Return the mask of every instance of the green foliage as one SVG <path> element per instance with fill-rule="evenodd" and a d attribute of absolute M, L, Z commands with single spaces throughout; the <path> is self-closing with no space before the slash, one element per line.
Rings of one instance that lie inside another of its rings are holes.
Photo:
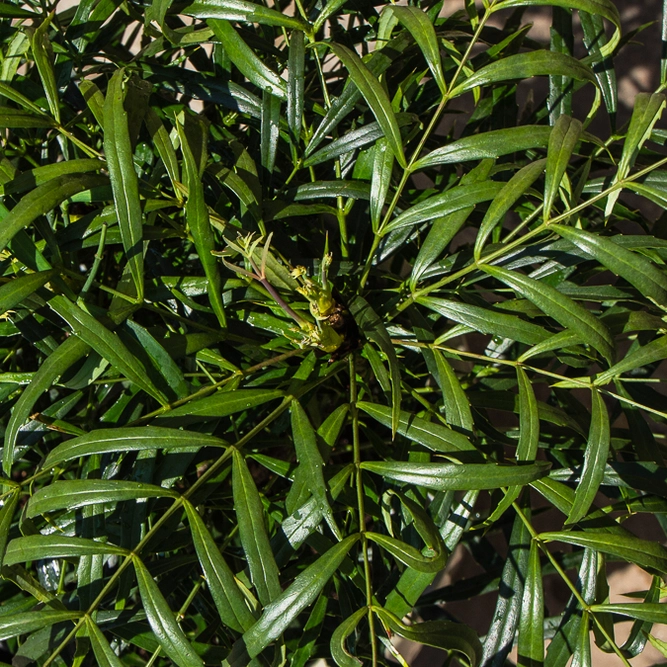
<path fill-rule="evenodd" d="M 83 0 L 70 9 L 38 2 L 0 5 L 0 310 L 2 462 L 0 524 L 0 648 L 23 664 L 136 666 L 303 665 L 319 657 L 341 666 L 389 664 L 396 636 L 441 650 L 445 664 L 502 666 L 514 644 L 522 667 L 588 665 L 592 640 L 625 665 L 650 642 L 667 655 L 664 643 L 649 634 L 654 623 L 667 623 L 660 582 L 667 574 L 667 550 L 658 542 L 639 538 L 623 525 L 632 514 L 653 515 L 666 532 L 665 402 L 657 370 L 667 357 L 667 229 L 654 208 L 667 209 L 666 133 L 658 124 L 666 102 L 661 90 L 639 95 L 630 119 L 619 123 L 614 61 L 623 47 L 619 14 L 611 0 L 487 0 L 456 10 L 441 0 L 385 6 L 342 0 L 263 4 L 242 0 L 124 2 Z M 638 564 L 655 578 L 634 604 L 609 604 L 605 562 Z M 474 609 L 498 595 L 490 628 L 470 628 L 445 603 L 468 598 Z M 522 17 L 528 7 L 552 8 L 553 34 L 548 50 L 532 40 Z M 437 578 L 455 549 L 465 549 L 482 574 L 443 586 Z M 554 574 L 572 595 L 560 617 L 546 615 L 542 577 Z M 520 105 L 519 83 L 536 76 L 548 82 L 547 98 Z M 633 618 L 631 637 L 619 646 L 613 624 Z M 583 44 L 575 44 L 575 21 L 582 25 Z"/>

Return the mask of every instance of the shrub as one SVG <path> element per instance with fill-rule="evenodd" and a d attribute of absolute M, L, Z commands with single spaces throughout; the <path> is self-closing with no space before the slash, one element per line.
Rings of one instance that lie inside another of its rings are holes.
<path fill-rule="evenodd" d="M 646 202 L 666 207 L 665 132 L 655 127 L 666 101 L 662 94 L 640 94 L 628 123 L 617 127 L 614 60 L 623 44 L 619 15 L 611 0 L 490 0 L 455 11 L 444 0 L 401 6 L 337 0 L 272 4 L 235 0 L 141 3 L 84 0 L 68 10 L 42 3 L 2 4 L 1 124 L 3 131 L 0 313 L 4 366 L 0 387 L 3 410 L 0 636 L 10 657 L 43 665 L 302 665 L 320 656 L 343 667 L 388 662 L 394 635 L 445 650 L 448 664 L 502 665 L 516 641 L 520 666 L 590 664 L 590 639 L 625 664 L 646 646 L 653 623 L 665 622 L 660 579 L 667 571 L 667 551 L 658 543 L 638 538 L 622 524 L 634 514 L 654 515 L 665 530 L 665 400 L 655 371 L 666 356 L 667 248 L 664 220 L 649 221 Z M 655 578 L 634 604 L 609 604 L 605 562 L 637 563 Z M 496 610 L 485 637 L 458 621 L 445 603 L 497 591 Z M 436 578 L 455 548 L 467 550 L 482 574 L 442 586 Z M 553 6 L 551 49 L 534 42 L 521 17 L 527 7 Z M 560 580 L 572 597 L 557 617 L 546 616 L 542 582 L 547 573 Z M 635 618 L 630 638 L 619 646 L 613 624 Z M 573 22 L 580 22 L 585 57 L 576 60 Z M 528 80 L 532 93 L 521 103 L 518 83 Z M 531 77 L 549 82 L 545 100 Z M 540 529 L 540 515 L 549 517 L 554 531 Z"/>

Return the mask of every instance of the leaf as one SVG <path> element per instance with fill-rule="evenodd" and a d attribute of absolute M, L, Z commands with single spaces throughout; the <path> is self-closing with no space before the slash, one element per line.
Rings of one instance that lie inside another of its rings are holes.
<path fill-rule="evenodd" d="M 20 489 L 16 487 L 4 500 L 0 512 L 0 569 L 3 566 L 7 545 L 15 511 L 17 506 L 20 494 Z"/>
<path fill-rule="evenodd" d="M 37 68 L 42 84 L 50 111 L 57 123 L 60 123 L 60 98 L 56 82 L 53 64 L 53 51 L 47 35 L 51 22 L 51 15 L 43 20 L 37 29 L 32 33 L 31 42 L 31 47 L 35 64 Z"/>
<path fill-rule="evenodd" d="M 306 26 L 302 20 L 296 17 L 292 17 L 282 12 L 267 8 L 260 4 L 243 0 L 197 0 L 180 11 L 185 15 L 201 19 L 218 19 L 290 28 L 297 30 L 303 30 Z"/>
<path fill-rule="evenodd" d="M 228 20 L 216 19 L 208 19 L 208 23 L 217 38 L 222 42 L 226 54 L 238 70 L 252 83 L 264 91 L 268 91 L 273 95 L 281 99 L 286 99 L 286 86 L 284 81 L 272 70 L 265 65 L 245 42 Z"/>
<path fill-rule="evenodd" d="M 390 553 L 398 560 L 410 568 L 420 572 L 435 573 L 440 571 L 444 568 L 447 558 L 447 554 L 444 550 L 431 556 L 422 554 L 419 550 L 412 546 L 395 538 L 370 531 L 366 531 L 367 538 L 371 540 Z"/>
<path fill-rule="evenodd" d="M 234 574 L 227 564 L 219 549 L 201 517 L 191 503 L 185 500 L 184 504 L 196 552 L 221 622 L 239 633 L 248 629 L 254 624 L 255 620 L 237 583 Z"/>
<path fill-rule="evenodd" d="M 542 577 L 542 571 L 540 563 L 540 550 L 536 540 L 531 540 L 528 567 L 521 606 L 518 634 L 518 667 L 533 667 L 544 663 L 544 636 L 543 632 L 544 610 L 544 601 Z"/>
<path fill-rule="evenodd" d="M 524 79 L 536 76 L 553 75 L 570 77 L 578 80 L 596 83 L 594 74 L 590 68 L 574 58 L 565 54 L 543 50 L 537 50 L 530 52 L 511 55 L 487 65 L 470 76 L 449 93 L 452 98 L 478 87 L 515 79 Z M 495 5 L 494 11 L 508 3 L 502 2 Z M 520 4 L 528 4 L 526 1 Z"/>
<path fill-rule="evenodd" d="M 209 214 L 204 197 L 204 187 L 201 177 L 200 163 L 205 164 L 206 154 L 199 156 L 199 161 L 195 157 L 195 150 L 190 143 L 206 146 L 207 129 L 199 122 L 186 113 L 182 124 L 177 122 L 177 126 L 183 159 L 185 184 L 188 189 L 185 211 L 186 220 L 195 242 L 195 246 L 206 276 L 209 301 L 221 327 L 226 328 L 226 319 L 222 297 L 223 284 L 219 264 L 211 252 L 217 247 L 210 223 Z M 203 147 L 200 152 L 205 152 Z"/>
<path fill-rule="evenodd" d="M 336 54 L 348 71 L 351 80 L 359 90 L 369 106 L 378 123 L 382 129 L 385 137 L 396 159 L 402 167 L 406 168 L 407 164 L 403 149 L 403 142 L 398 124 L 387 95 L 377 78 L 354 52 L 341 44 L 330 42 L 326 42 L 327 46 Z"/>
<path fill-rule="evenodd" d="M 526 372 L 518 365 L 516 369 L 519 394 L 519 424 L 520 432 L 516 455 L 518 461 L 531 461 L 536 459 L 539 443 L 539 416 L 538 407 L 534 391 Z"/>
<path fill-rule="evenodd" d="M 251 579 L 256 589 L 259 600 L 265 606 L 280 596 L 282 592 L 279 580 L 279 573 L 271 547 L 265 524 L 265 515 L 263 505 L 251 474 L 242 455 L 237 449 L 233 449 L 232 479 L 234 506 L 236 512 L 239 534 L 248 565 Z"/>
<path fill-rule="evenodd" d="M 386 478 L 417 486 L 441 491 L 452 490 L 478 490 L 493 489 L 514 485 L 524 485 L 547 475 L 551 464 L 544 462 L 514 466 L 493 464 L 407 463 L 390 461 L 382 462 L 365 461 L 361 463 L 361 468 Z"/>
<path fill-rule="evenodd" d="M 416 643 L 462 654 L 471 665 L 479 665 L 482 653 L 482 647 L 476 633 L 469 627 L 461 623 L 440 620 L 436 621 L 426 621 L 409 625 L 404 624 L 398 617 L 386 609 L 373 605 L 372 610 L 385 625 L 393 632 L 404 638 Z"/>
<path fill-rule="evenodd" d="M 382 321 L 364 298 L 357 296 L 350 304 L 349 308 L 359 327 L 366 337 L 377 345 L 385 355 L 389 363 L 391 387 L 391 405 L 392 413 L 391 422 L 392 438 L 395 434 L 399 425 L 401 400 L 402 396 L 400 367 L 394 347 Z"/>
<path fill-rule="evenodd" d="M 147 568 L 138 557 L 134 557 L 133 561 L 141 598 L 147 619 L 155 636 L 166 655 L 180 667 L 198 667 L 203 666 L 203 662 L 197 654 L 176 621 L 174 614 Z"/>
<path fill-rule="evenodd" d="M 552 317 L 565 327 L 577 332 L 583 340 L 589 342 L 611 365 L 614 355 L 614 341 L 606 326 L 582 306 L 546 283 L 536 280 L 515 272 L 495 266 L 481 265 L 483 270 L 506 284 L 519 294 L 538 306 L 544 313 Z"/>
<path fill-rule="evenodd" d="M 42 394 L 63 374 L 74 364 L 87 354 L 90 349 L 86 343 L 75 337 L 70 337 L 57 347 L 42 363 L 33 376 L 32 380 L 23 392 L 14 407 L 5 434 L 3 453 L 3 469 L 6 475 L 10 476 L 12 467 L 15 457 L 17 443 L 20 430 L 31 413 L 35 403 Z"/>
<path fill-rule="evenodd" d="M 144 121 L 154 143 L 158 154 L 166 169 L 177 196 L 179 192 L 175 184 L 181 181 L 179 166 L 177 157 L 169 135 L 157 113 L 152 108 L 148 107 L 144 117 Z"/>
<path fill-rule="evenodd" d="M 654 623 L 665 624 L 667 621 L 667 611 L 662 603 L 615 603 L 613 604 L 595 604 L 591 605 L 590 609 L 592 613 L 609 613 L 637 619 Z"/>
<path fill-rule="evenodd" d="M 69 558 L 96 554 L 125 556 L 130 554 L 128 550 L 110 543 L 77 537 L 68 537 L 56 534 L 48 535 L 37 534 L 13 539 L 8 545 L 4 563 L 7 565 L 50 558 Z"/>
<path fill-rule="evenodd" d="M 612 118 L 612 125 L 615 125 L 615 116 L 618 104 L 617 81 L 612 59 L 603 53 L 608 42 L 602 17 L 598 14 L 593 14 L 580 10 L 579 16 L 583 33 L 583 40 L 588 52 L 591 63 L 608 112 Z"/>
<path fill-rule="evenodd" d="M 40 216 L 46 214 L 67 199 L 78 193 L 97 187 L 107 185 L 109 181 L 106 177 L 88 174 L 65 174 L 46 182 L 24 195 L 4 219 L 0 231 L 0 250 L 3 250 L 15 235 L 33 222 Z"/>
<path fill-rule="evenodd" d="M 45 111 L 24 95 L 19 92 L 4 81 L 0 81 L 0 95 L 13 101 L 26 110 L 42 117 L 42 119 L 48 121 L 50 126 L 55 124 Z M 6 113 L 11 114 L 16 112 L 21 113 L 19 110 L 10 108 L 2 105 L 2 113 Z M 13 56 L 9 56 L 5 62 L 6 63 L 14 59 L 20 60 L 20 57 L 17 58 L 17 53 Z"/>
<path fill-rule="evenodd" d="M 143 224 L 137 176 L 134 166 L 127 112 L 124 106 L 125 97 L 124 86 L 125 71 L 121 68 L 115 72 L 109 83 L 104 104 L 104 147 L 118 222 L 124 249 L 136 291 L 137 302 L 143 301 L 144 285 L 143 246 Z"/>
<path fill-rule="evenodd" d="M 31 497 L 28 505 L 27 514 L 29 518 L 49 512 L 64 509 L 69 509 L 102 503 L 117 503 L 125 500 L 156 497 L 179 497 L 176 492 L 159 486 L 137 482 L 116 480 L 84 479 L 78 480 L 58 481 L 42 488 Z"/>
<path fill-rule="evenodd" d="M 49 300 L 49 306 L 68 323 L 73 333 L 111 363 L 122 374 L 157 400 L 163 405 L 168 404 L 168 400 L 153 384 L 147 376 L 145 370 L 137 359 L 129 352 L 116 333 L 109 330 L 94 317 L 72 302 L 64 296 L 58 295 Z"/>
<path fill-rule="evenodd" d="M 567 523 L 575 523 L 583 518 L 587 513 L 596 495 L 604 475 L 604 471 L 609 452 L 610 442 L 610 427 L 608 413 L 600 392 L 596 389 L 592 389 L 592 410 L 590 430 L 584 457 L 584 465 L 580 480 L 575 493 L 575 500 L 567 519 Z"/>
<path fill-rule="evenodd" d="M 400 411 L 398 425 L 396 431 L 407 438 L 424 446 L 433 451 L 443 452 L 464 451 L 477 451 L 469 439 L 462 434 L 439 424 L 428 421 L 405 411 Z M 392 421 L 392 409 L 377 404 L 360 401 L 356 406 L 385 426 L 391 427 Z"/>
<path fill-rule="evenodd" d="M 18 128 L 50 128 L 54 126 L 55 121 L 45 115 L 39 116 L 32 114 L 32 113 L 6 107 L 0 107 L 0 128 L 7 128 L 11 129 Z"/>
<path fill-rule="evenodd" d="M 440 54 L 440 49 L 437 36 L 428 14 L 418 7 L 408 6 L 389 5 L 385 11 L 391 11 L 398 20 L 410 33 L 422 52 L 429 68 L 441 93 L 445 96 L 447 89 Z"/>
<path fill-rule="evenodd" d="M 92 647 L 96 662 L 99 667 L 123 667 L 123 663 L 112 649 L 101 630 L 93 620 L 88 616 L 86 616 L 86 626 L 91 646 Z"/>
<path fill-rule="evenodd" d="M 557 195 L 564 175 L 575 147 L 581 135 L 583 127 L 581 122 L 566 115 L 561 115 L 556 122 L 549 139 L 546 167 L 543 215 L 546 222 L 550 218 L 551 210 Z"/>
<path fill-rule="evenodd" d="M 105 163 L 97 159 L 73 159 L 62 162 L 40 166 L 23 172 L 2 186 L 5 195 L 27 191 L 48 181 L 66 174 L 81 174 L 94 171 L 99 171 L 105 168 Z"/>
<path fill-rule="evenodd" d="M 573 11 L 553 6 L 550 33 L 550 51 L 572 55 L 574 47 L 573 20 Z M 547 103 L 551 125 L 555 125 L 560 115 L 572 115 L 573 82 L 569 77 L 551 76 L 549 80 L 549 95 Z"/>
<path fill-rule="evenodd" d="M 260 148 L 261 164 L 269 176 L 273 173 L 274 169 L 279 136 L 279 132 L 281 104 L 281 99 L 267 91 L 263 92 L 262 102 L 260 140 Z"/>
<path fill-rule="evenodd" d="M 394 230 L 415 225 L 439 217 L 451 214 L 461 209 L 476 205 L 481 202 L 494 199 L 501 190 L 504 184 L 491 181 L 454 187 L 441 194 L 432 196 L 404 211 L 385 226 L 382 231 L 383 236 Z"/>
<path fill-rule="evenodd" d="M 354 181 L 335 180 L 337 181 L 317 181 L 299 186 L 289 194 L 293 194 L 294 201 L 302 201 L 316 199 L 323 197 L 335 198 L 340 197 L 348 197 L 354 199 L 370 199 L 370 187 L 365 183 Z"/>
<path fill-rule="evenodd" d="M 330 650 L 331 656 L 335 662 L 340 667 L 358 667 L 362 665 L 362 661 L 350 654 L 346 648 L 345 643 L 347 639 L 354 631 L 362 618 L 368 614 L 368 608 L 362 607 L 342 622 L 334 631 L 331 636 L 330 645 Z"/>
<path fill-rule="evenodd" d="M 306 607 L 313 602 L 324 586 L 337 570 L 350 549 L 360 536 L 355 533 L 332 547 L 296 577 L 290 586 L 275 600 L 265 608 L 263 614 L 253 627 L 244 634 L 238 645 L 233 648 L 237 651 L 246 651 L 251 658 L 256 656 L 280 636 Z"/>
<path fill-rule="evenodd" d="M 207 434 L 153 426 L 142 426 L 140 427 L 117 427 L 92 431 L 86 434 L 62 443 L 49 452 L 43 466 L 46 469 L 57 466 L 64 462 L 86 456 L 118 452 L 157 450 L 175 450 L 188 448 L 217 447 L 227 448 L 228 444 L 223 440 Z"/>
<path fill-rule="evenodd" d="M 442 164 L 454 164 L 470 160 L 480 160 L 486 158 L 494 158 L 513 153 L 521 153 L 532 148 L 547 148 L 552 129 L 547 126 L 527 125 L 523 126 L 491 131 L 461 138 L 433 151 L 416 161 L 410 170 L 414 171 Z"/>
<path fill-rule="evenodd" d="M 667 336 L 662 336 L 639 348 L 629 354 L 622 360 L 617 363 L 606 371 L 598 375 L 595 381 L 595 386 L 603 386 L 609 383 L 613 379 L 618 377 L 623 373 L 634 370 L 643 366 L 652 364 L 667 358 Z"/>
<path fill-rule="evenodd" d="M 546 542 L 558 541 L 587 548 L 594 549 L 603 553 L 618 557 L 626 561 L 634 563 L 651 573 L 663 576 L 667 571 L 667 549 L 657 542 L 641 539 L 626 532 L 622 533 L 616 532 L 612 533 L 595 530 L 587 530 L 583 532 L 548 532 L 540 534 L 540 539 Z"/>
<path fill-rule="evenodd" d="M 42 628 L 49 627 L 57 623 L 68 621 L 75 621 L 83 616 L 83 612 L 71 611 L 31 611 L 10 615 L 8 618 L 0 617 L 0 641 L 20 635 L 28 634 Z"/>
<path fill-rule="evenodd" d="M 324 462 L 317 445 L 316 434 L 302 406 L 297 400 L 291 402 L 291 426 L 297 459 L 303 470 L 308 488 L 312 495 L 316 498 L 326 522 L 338 540 L 342 540 L 342 535 L 336 523 L 327 495 L 326 485 L 323 472 Z"/>
<path fill-rule="evenodd" d="M 374 233 L 378 232 L 382 216 L 382 212 L 390 187 L 394 163 L 394 155 L 390 148 L 386 138 L 382 137 L 377 140 L 375 144 L 370 199 L 370 211 L 372 228 Z"/>
<path fill-rule="evenodd" d="M 499 312 L 491 308 L 484 308 L 468 304 L 438 298 L 421 296 L 416 299 L 418 303 L 452 320 L 460 323 L 476 331 L 529 344 L 537 344 L 550 338 L 548 332 L 539 326 L 523 320 L 517 316 Z"/>
<path fill-rule="evenodd" d="M 0 314 L 5 313 L 19 304 L 26 298 L 30 296 L 57 274 L 52 270 L 26 274 L 11 280 L 0 286 Z"/>
<path fill-rule="evenodd" d="M 614 238 L 610 238 L 582 230 L 561 225 L 549 225 L 550 229 L 596 259 L 604 266 L 615 274 L 621 276 L 636 288 L 641 294 L 646 296 L 657 304 L 663 306 L 667 305 L 667 276 L 647 258 L 642 254 L 629 250 L 614 242 Z"/>
<path fill-rule="evenodd" d="M 277 390 L 263 389 L 237 389 L 233 391 L 219 391 L 209 396 L 191 401 L 159 416 L 157 422 L 177 425 L 202 422 L 227 416 L 244 410 L 250 409 L 284 396 L 283 392 Z"/>
<path fill-rule="evenodd" d="M 303 118 L 305 77 L 304 73 L 305 61 L 304 32 L 300 30 L 294 30 L 291 35 L 289 43 L 288 64 L 287 103 L 287 118 L 288 126 L 294 142 L 298 145 Z"/>

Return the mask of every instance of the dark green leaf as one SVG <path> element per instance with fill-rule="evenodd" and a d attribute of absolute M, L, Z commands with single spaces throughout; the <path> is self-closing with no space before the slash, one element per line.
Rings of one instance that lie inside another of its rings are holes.
<path fill-rule="evenodd" d="M 345 643 L 347 639 L 354 631 L 362 618 L 368 614 L 367 608 L 363 607 L 347 618 L 340 624 L 332 634 L 330 644 L 331 656 L 339 667 L 358 667 L 363 664 L 359 659 L 351 655 L 346 648 Z"/>
<path fill-rule="evenodd" d="M 76 537 L 69 537 L 58 535 L 28 535 L 30 536 L 15 538 L 9 544 L 4 561 L 7 566 L 19 563 L 48 558 L 69 558 L 96 554 L 105 555 L 117 555 L 122 556 L 130 554 L 128 550 L 109 543 Z"/>
<path fill-rule="evenodd" d="M 75 621 L 83 616 L 83 612 L 69 611 L 31 611 L 12 615 L 7 618 L 0 618 L 0 641 L 20 635 L 28 634 L 45 627 L 49 627 L 57 623 L 68 621 Z"/>

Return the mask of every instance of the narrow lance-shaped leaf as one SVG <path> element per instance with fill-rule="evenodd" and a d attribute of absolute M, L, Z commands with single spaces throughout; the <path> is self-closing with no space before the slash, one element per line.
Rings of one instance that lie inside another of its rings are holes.
<path fill-rule="evenodd" d="M 27 274 L 13 279 L 8 282 L 0 286 L 0 315 L 20 304 L 26 298 L 30 296 L 52 278 L 57 273 L 51 270 Z"/>
<path fill-rule="evenodd" d="M 542 462 L 526 465 L 513 466 L 493 464 L 448 464 L 434 463 L 372 462 L 368 461 L 361 464 L 361 468 L 367 470 L 383 477 L 425 488 L 443 491 L 450 490 L 477 490 L 494 489 L 506 486 L 527 484 L 547 475 L 550 467 L 550 463 Z"/>
<path fill-rule="evenodd" d="M 593 70 L 599 85 L 606 108 L 612 119 L 612 126 L 615 126 L 615 116 L 618 104 L 617 84 L 616 75 L 612 59 L 603 53 L 608 41 L 602 17 L 598 14 L 594 14 L 584 11 L 579 11 L 579 16 L 583 33 L 583 41 L 589 53 L 589 58 L 592 62 Z"/>
<path fill-rule="evenodd" d="M 144 121 L 154 143 L 158 153 L 166 169 L 177 196 L 178 197 L 180 192 L 175 184 L 181 181 L 179 166 L 177 157 L 168 132 L 157 113 L 149 106 L 144 117 Z"/>
<path fill-rule="evenodd" d="M 51 112 L 56 122 L 60 123 L 60 102 L 53 65 L 53 53 L 47 33 L 51 23 L 51 16 L 48 16 L 34 32 L 31 39 L 31 46 L 35 63 L 45 92 L 48 105 Z"/>
<path fill-rule="evenodd" d="M 519 425 L 520 431 L 516 457 L 520 461 L 529 461 L 534 460 L 537 454 L 539 442 L 539 419 L 537 402 L 533 388 L 527 375 L 523 368 L 516 366 L 519 395 Z"/>
<path fill-rule="evenodd" d="M 572 329 L 581 335 L 582 340 L 589 341 L 592 346 L 599 351 L 608 362 L 612 363 L 614 355 L 614 341 L 607 327 L 582 306 L 546 283 L 530 278 L 519 273 L 495 266 L 482 265 L 482 269 L 503 282 L 536 305 L 544 312 L 552 317 L 565 327 Z"/>
<path fill-rule="evenodd" d="M 550 124 L 554 125 L 560 116 L 572 114 L 573 81 L 569 78 L 552 74 L 549 78 L 549 89 L 548 105 L 550 116 Z M 550 51 L 572 55 L 574 44 L 574 39 L 572 23 L 573 19 L 572 11 L 555 6 L 552 10 Z"/>
<path fill-rule="evenodd" d="M 308 488 L 317 501 L 328 525 L 338 540 L 342 539 L 342 535 L 336 523 L 327 495 L 326 485 L 323 472 L 324 462 L 317 445 L 316 434 L 304 410 L 298 401 L 293 401 L 291 405 L 291 426 L 298 462 L 303 468 L 306 477 Z"/>
<path fill-rule="evenodd" d="M 303 115 L 305 78 L 304 73 L 305 56 L 304 33 L 299 30 L 294 30 L 291 35 L 289 44 L 288 65 L 287 104 L 287 117 L 288 125 L 293 141 L 298 145 L 301 129 Z"/>
<path fill-rule="evenodd" d="M 100 629 L 90 616 L 86 616 L 86 626 L 91 646 L 98 666 L 101 667 L 124 667 L 123 663 L 112 649 L 104 635 Z"/>
<path fill-rule="evenodd" d="M 0 618 L 0 642 L 19 635 L 25 635 L 37 630 L 48 627 L 66 621 L 77 621 L 83 614 L 82 612 L 72 611 L 30 611 L 25 613 L 12 614 Z"/>
<path fill-rule="evenodd" d="M 590 429 L 584 457 L 584 464 L 580 479 L 575 492 L 575 500 L 567 519 L 567 523 L 575 523 L 585 516 L 591 505 L 602 481 L 610 447 L 610 428 L 608 412 L 600 391 L 594 388 L 591 391 L 592 404 Z"/>
<path fill-rule="evenodd" d="M 250 572 L 250 576 L 255 587 L 260 601 L 265 606 L 280 596 L 282 589 L 280 585 L 278 568 L 276 564 L 265 525 L 265 515 L 261 499 L 243 456 L 238 450 L 233 449 L 232 480 L 234 503 L 240 537 Z"/>
<path fill-rule="evenodd" d="M 182 14 L 202 19 L 224 19 L 230 21 L 235 21 L 290 28 L 297 30 L 303 30 L 306 26 L 300 18 L 290 16 L 283 12 L 268 8 L 258 3 L 245 0 L 197 0 L 182 10 Z"/>
<path fill-rule="evenodd" d="M 17 487 L 2 501 L 3 503 L 0 509 L 0 568 L 2 568 L 7 547 L 7 543 L 9 538 L 9 534 L 20 494 L 20 489 Z"/>
<path fill-rule="evenodd" d="M 139 387 L 158 400 L 161 404 L 165 405 L 169 402 L 164 395 L 153 385 L 140 363 L 129 351 L 116 334 L 108 329 L 94 317 L 62 295 L 58 295 L 49 300 L 49 306 L 68 323 L 75 335 L 85 342 Z"/>
<path fill-rule="evenodd" d="M 5 558 L 5 565 L 12 565 L 18 563 L 49 558 L 69 558 L 96 554 L 121 556 L 128 555 L 129 551 L 113 544 L 105 542 L 82 538 L 57 535 L 47 535 L 37 534 L 13 539 L 9 544 Z"/>
<path fill-rule="evenodd" d="M 297 576 L 287 589 L 280 596 L 264 609 L 264 613 L 253 627 L 245 633 L 233 652 L 247 653 L 250 657 L 256 656 L 283 633 L 292 622 L 317 596 L 325 585 L 337 570 L 350 549 L 359 538 L 358 534 L 348 537 L 331 548 Z"/>
<path fill-rule="evenodd" d="M 207 279 L 207 288 L 209 300 L 221 326 L 226 328 L 226 319 L 222 297 L 223 284 L 220 272 L 220 266 L 212 252 L 215 248 L 215 241 L 209 218 L 209 213 L 204 198 L 204 188 L 201 176 L 200 164 L 205 163 L 207 157 L 203 154 L 198 161 L 190 144 L 191 139 L 202 147 L 200 153 L 204 153 L 207 131 L 200 122 L 194 119 L 189 114 L 184 117 L 183 124 L 177 122 L 184 167 L 185 184 L 188 190 L 185 212 L 187 222 L 194 239 L 196 248 Z"/>
<path fill-rule="evenodd" d="M 266 171 L 268 177 L 273 173 L 278 145 L 280 120 L 281 102 L 280 98 L 267 91 L 263 91 L 262 104 L 260 137 L 260 153 L 262 166 Z"/>
<path fill-rule="evenodd" d="M 667 275 L 642 254 L 627 249 L 607 237 L 563 225 L 549 225 L 552 230 L 592 256 L 608 269 L 626 280 L 636 288 L 641 294 L 646 296 L 659 305 L 663 306 L 667 305 Z"/>
<path fill-rule="evenodd" d="M 233 573 L 225 561 L 207 527 L 195 508 L 186 500 L 184 503 L 196 552 L 221 621 L 226 625 L 238 632 L 246 631 L 254 624 L 255 620 L 237 583 Z"/>
<path fill-rule="evenodd" d="M 548 220 L 562 180 L 567 168 L 569 161 L 582 132 L 582 122 L 565 115 L 561 115 L 556 122 L 549 139 L 546 168 L 544 206 L 543 211 L 544 219 Z"/>
<path fill-rule="evenodd" d="M 133 499 L 157 497 L 178 497 L 177 492 L 160 486 L 132 481 L 115 480 L 85 479 L 77 480 L 58 481 L 42 488 L 32 496 L 28 505 L 27 514 L 30 517 L 61 509 L 71 509 L 87 505 L 103 503 L 114 503 Z"/>
<path fill-rule="evenodd" d="M 216 19 L 209 19 L 208 23 L 216 36 L 223 44 L 226 54 L 240 72 L 251 82 L 264 91 L 268 90 L 272 94 L 282 99 L 286 98 L 286 88 L 285 83 L 277 74 L 261 61 L 252 49 L 248 46 L 228 20 Z"/>
<path fill-rule="evenodd" d="M 352 81 L 357 87 L 368 104 L 377 121 L 382 128 L 388 143 L 397 160 L 401 166 L 405 168 L 407 164 L 403 149 L 403 143 L 398 125 L 388 96 L 378 80 L 356 54 L 341 44 L 327 43 L 328 47 L 337 55 L 348 71 Z"/>
<path fill-rule="evenodd" d="M 134 557 L 133 562 L 141 598 L 147 619 L 156 638 L 166 655 L 180 667 L 203 667 L 204 663 L 194 650 L 176 620 L 174 614 L 147 568 L 138 557 Z"/>
<path fill-rule="evenodd" d="M 136 297 L 139 302 L 143 301 L 144 285 L 143 246 L 143 224 L 137 176 L 134 166 L 132 149 L 128 123 L 128 115 L 124 105 L 125 96 L 124 87 L 125 69 L 118 69 L 112 77 L 107 90 L 104 108 L 104 147 L 123 246 L 136 290 Z"/>
<path fill-rule="evenodd" d="M 667 336 L 662 336 L 633 351 L 620 361 L 606 371 L 598 375 L 594 384 L 597 386 L 604 386 L 613 379 L 618 377 L 623 373 L 634 370 L 640 367 L 647 365 L 652 364 L 667 358 Z"/>
<path fill-rule="evenodd" d="M 410 33 L 421 50 L 437 85 L 443 95 L 447 93 L 447 88 L 442 67 L 439 44 L 433 25 L 427 14 L 422 9 L 412 6 L 389 5 L 385 11 L 391 11 L 398 20 Z"/>
<path fill-rule="evenodd" d="M 387 358 L 390 370 L 391 394 L 392 406 L 391 404 L 392 415 L 391 424 L 392 436 L 397 432 L 400 416 L 401 396 L 402 398 L 400 367 L 394 347 L 384 325 L 379 317 L 362 297 L 358 296 L 350 304 L 350 310 L 363 333 L 380 348 Z"/>
<path fill-rule="evenodd" d="M 390 148 L 386 138 L 382 137 L 376 141 L 374 152 L 373 171 L 371 179 L 370 210 L 373 232 L 377 233 L 381 220 L 382 212 L 387 196 L 389 190 L 394 162 L 394 155 Z"/>
<path fill-rule="evenodd" d="M 3 469 L 6 475 L 10 476 L 16 452 L 17 439 L 21 428 L 31 413 L 34 405 L 38 398 L 63 374 L 74 364 L 87 354 L 90 348 L 85 342 L 75 337 L 71 337 L 62 342 L 43 362 L 14 406 L 5 434 L 3 453 Z"/>
<path fill-rule="evenodd" d="M 519 623 L 518 648 L 518 667 L 532 667 L 543 664 L 544 658 L 544 633 L 543 629 L 544 613 L 544 603 L 542 573 L 540 561 L 540 550 L 536 540 L 531 540 L 528 569 L 524 586 Z"/>
<path fill-rule="evenodd" d="M 363 607 L 344 620 L 331 635 L 330 646 L 331 656 L 339 667 L 359 667 L 363 664 L 361 660 L 351 655 L 347 649 L 345 644 L 347 639 L 354 631 L 359 623 L 368 613 L 367 607 Z"/>
<path fill-rule="evenodd" d="M 467 396 L 454 370 L 441 351 L 435 349 L 434 353 L 437 371 L 436 379 L 442 391 L 446 419 L 449 425 L 463 429 L 471 434 L 474 428 L 474 421 Z"/>

